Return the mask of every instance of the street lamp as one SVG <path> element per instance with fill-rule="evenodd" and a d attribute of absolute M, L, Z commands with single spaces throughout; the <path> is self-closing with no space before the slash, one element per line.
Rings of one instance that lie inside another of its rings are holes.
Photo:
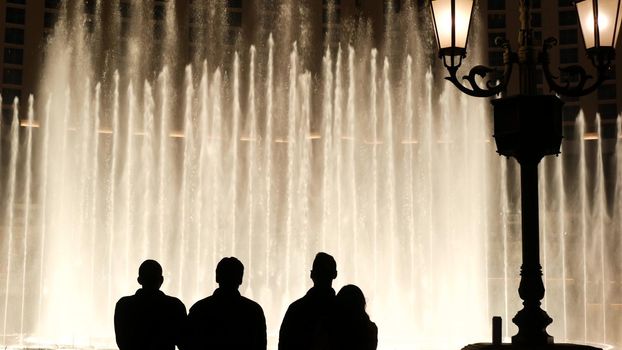
<path fill-rule="evenodd" d="M 453 1 L 443 0 L 432 1 L 432 7 L 437 43 L 439 47 L 439 54 L 448 68 L 459 67 L 462 61 L 462 58 L 466 56 L 466 50 L 471 17 L 473 8 L 473 0 L 457 0 Z"/>
<path fill-rule="evenodd" d="M 612 51 L 618 38 L 622 18 L 620 1 L 609 1 L 585 0 L 578 0 L 575 4 L 577 10 L 588 55 L 592 49 L 606 48 Z"/>
<path fill-rule="evenodd" d="M 494 115 L 494 134 L 498 154 L 518 159 L 521 171 L 522 245 L 522 262 L 519 295 L 523 301 L 523 307 L 513 319 L 519 330 L 512 338 L 512 345 L 491 344 L 470 345 L 468 349 L 508 346 L 515 348 L 556 347 L 546 329 L 552 320 L 540 306 L 545 293 L 539 255 L 538 164 L 544 156 L 559 154 L 562 140 L 562 111 L 563 103 L 556 95 L 540 95 L 537 90 L 537 66 L 541 67 L 550 89 L 560 95 L 571 96 L 582 96 L 593 92 L 610 76 L 615 56 L 615 46 L 622 22 L 622 0 L 576 0 L 575 5 L 580 22 L 587 53 L 597 73 L 595 80 L 582 66 L 575 65 L 559 68 L 559 72 L 577 76 L 576 82 L 572 84 L 557 77 L 550 70 L 549 51 L 558 43 L 555 38 L 545 39 L 540 50 L 534 47 L 531 25 L 531 0 L 519 0 L 520 28 L 518 35 L 518 51 L 512 51 L 508 41 L 501 38 L 496 38 L 496 44 L 503 48 L 504 71 L 501 75 L 492 68 L 480 65 L 471 68 L 468 74 L 458 78 L 458 71 L 465 57 L 473 5 L 473 0 L 431 0 L 431 7 L 439 53 L 441 59 L 449 74 L 446 78 L 462 92 L 474 97 L 491 97 L 506 92 L 514 64 L 518 65 L 519 94 L 492 100 Z M 583 349 L 592 347 L 565 344 L 564 348 Z"/>

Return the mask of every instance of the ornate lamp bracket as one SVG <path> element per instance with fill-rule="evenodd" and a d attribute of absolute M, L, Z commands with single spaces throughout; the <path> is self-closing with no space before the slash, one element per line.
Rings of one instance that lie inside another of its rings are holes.
<path fill-rule="evenodd" d="M 467 75 L 463 75 L 462 79 L 458 79 L 457 72 L 461 64 L 455 65 L 449 65 L 443 60 L 445 66 L 449 74 L 445 79 L 453 83 L 459 90 L 468 95 L 476 97 L 491 97 L 499 94 L 505 91 L 512 72 L 512 66 L 517 61 L 517 57 L 516 53 L 512 52 L 508 40 L 498 37 L 495 41 L 496 45 L 502 47 L 504 50 L 503 54 L 504 58 L 504 69 L 503 73 L 499 73 L 499 70 L 482 65 L 478 65 L 472 68 Z M 483 88 L 477 83 L 478 77 L 485 81 Z M 469 86 L 466 86 L 462 83 L 465 79 Z M 499 80 L 499 74 L 503 74 L 502 75 Z"/>
<path fill-rule="evenodd" d="M 575 97 L 583 96 L 594 92 L 609 76 L 615 57 L 613 50 L 607 50 L 607 48 L 593 49 L 588 54 L 597 71 L 597 75 L 596 79 L 591 75 L 580 65 L 572 65 L 559 68 L 561 75 L 572 76 L 577 77 L 577 81 L 572 84 L 569 80 L 563 81 L 559 76 L 555 76 L 551 71 L 550 64 L 549 50 L 558 43 L 556 38 L 551 37 L 544 40 L 542 51 L 540 57 L 540 61 L 545 78 L 551 90 L 561 95 Z M 586 84 L 591 81 L 594 81 L 589 85 Z M 559 84 L 557 80 L 561 81 Z"/>

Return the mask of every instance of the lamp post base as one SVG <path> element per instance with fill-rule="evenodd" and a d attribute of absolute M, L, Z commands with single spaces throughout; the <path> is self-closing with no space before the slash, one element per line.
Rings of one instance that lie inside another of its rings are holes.
<path fill-rule="evenodd" d="M 548 345 L 554 343 L 554 338 L 546 332 L 546 328 L 552 321 L 548 314 L 538 306 L 534 306 L 529 308 L 526 307 L 519 311 L 512 321 L 520 328 L 518 334 L 512 336 L 512 344 L 519 347 L 521 346 L 530 347 L 536 344 Z"/>

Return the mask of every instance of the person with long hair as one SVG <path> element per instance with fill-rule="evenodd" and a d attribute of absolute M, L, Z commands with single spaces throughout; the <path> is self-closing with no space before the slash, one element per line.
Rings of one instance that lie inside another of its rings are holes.
<path fill-rule="evenodd" d="M 378 341 L 378 329 L 374 322 L 371 321 L 369 316 L 366 311 L 366 301 L 363 293 L 360 288 L 354 285 L 346 285 L 340 290 L 336 296 L 336 318 L 334 334 L 334 350 L 376 350 Z"/>

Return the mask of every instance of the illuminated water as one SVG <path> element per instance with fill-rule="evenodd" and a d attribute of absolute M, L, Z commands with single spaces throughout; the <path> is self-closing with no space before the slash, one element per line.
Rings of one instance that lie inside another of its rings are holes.
<path fill-rule="evenodd" d="M 416 18 L 408 9 L 388 22 L 410 34 L 400 39 L 387 34 L 385 47 L 376 51 L 368 33 L 318 56 L 311 52 L 307 32 L 312 29 L 295 1 L 284 1 L 273 14 L 284 24 L 271 35 L 259 32 L 257 39 L 222 46 L 225 29 L 219 4 L 200 5 L 194 54 L 183 44 L 188 35 L 174 11 L 174 2 L 167 2 L 158 41 L 152 40 L 153 21 L 139 13 L 150 13 L 151 1 L 132 5 L 130 18 L 122 19 L 113 9 L 114 2 L 98 2 L 88 20 L 76 4 L 65 10 L 49 44 L 38 95 L 22 108 L 21 124 L 4 125 L 2 194 L 2 277 L 0 311 L 4 345 L 99 347 L 114 347 L 112 315 L 117 298 L 135 292 L 137 267 L 145 258 L 159 259 L 165 270 L 164 292 L 180 297 L 188 307 L 214 290 L 214 268 L 222 256 L 237 255 L 246 266 L 242 292 L 264 306 L 272 346 L 286 306 L 310 287 L 309 268 L 317 250 L 334 254 L 340 271 L 334 287 L 354 282 L 362 288 L 368 298 L 368 311 L 380 329 L 380 349 L 435 348 L 440 339 L 446 349 L 489 338 L 489 316 L 502 315 L 506 325 L 519 307 L 516 292 L 520 250 L 515 163 L 495 156 L 486 102 L 465 97 L 449 86 L 433 84 L 441 78 L 430 73 L 427 41 L 408 40 L 419 36 Z M 546 307 L 557 322 L 550 329 L 556 339 L 616 344 L 621 320 L 619 185 L 608 203 L 604 188 L 605 175 L 618 170 L 605 169 L 592 148 L 602 141 L 586 141 L 574 155 L 548 159 L 542 169 L 543 259 L 548 290 Z M 510 324 L 503 335 L 515 334 Z M 315 57 L 321 64 L 311 72 Z"/>

